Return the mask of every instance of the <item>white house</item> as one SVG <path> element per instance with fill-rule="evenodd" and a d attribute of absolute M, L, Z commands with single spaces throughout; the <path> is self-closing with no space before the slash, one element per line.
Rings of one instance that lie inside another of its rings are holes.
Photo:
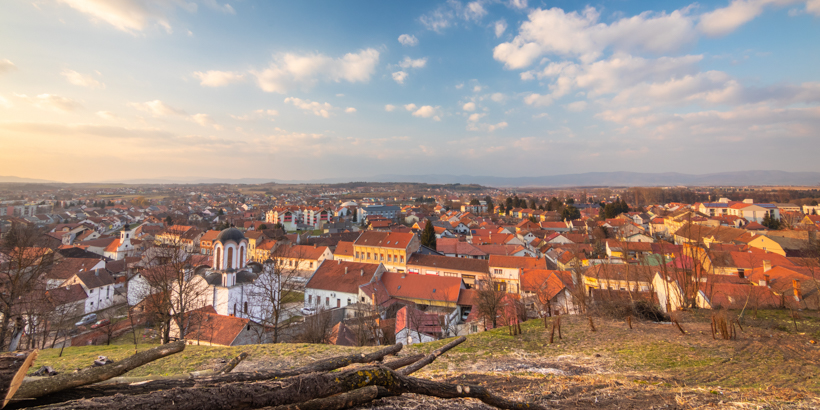
<path fill-rule="evenodd" d="M 381 264 L 350 262 L 338 260 L 324 260 L 311 276 L 305 287 L 305 307 L 320 307 L 326 309 L 344 307 L 357 301 L 359 293 L 359 286 L 378 280 L 387 269 Z"/>
<path fill-rule="evenodd" d="M 76 285 L 81 286 L 87 295 L 84 307 L 84 313 L 90 313 L 107 308 L 113 305 L 115 297 L 114 279 L 106 269 L 96 269 L 95 270 L 82 272 L 77 273 L 63 283 L 63 287 Z"/>

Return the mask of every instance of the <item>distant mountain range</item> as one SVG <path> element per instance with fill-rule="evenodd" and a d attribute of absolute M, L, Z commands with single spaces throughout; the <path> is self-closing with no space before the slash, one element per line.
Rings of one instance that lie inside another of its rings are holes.
<path fill-rule="evenodd" d="M 13 176 L 0 176 L 0 183 L 58 183 L 57 181 L 53 181 L 40 179 L 24 178 Z"/>
<path fill-rule="evenodd" d="M 773 170 L 742 171 L 702 174 L 663 173 L 611 172 L 595 172 L 546 176 L 522 177 L 506 177 L 438 174 L 410 175 L 383 174 L 370 177 L 342 178 L 330 178 L 311 180 L 283 180 L 270 178 L 244 178 L 238 179 L 187 177 L 169 177 L 106 181 L 101 183 L 145 184 L 206 184 L 213 183 L 236 184 L 249 184 L 276 183 L 289 184 L 302 183 L 311 184 L 322 183 L 327 184 L 342 183 L 354 181 L 444 184 L 475 184 L 498 187 L 576 187 L 609 186 L 726 186 L 783 185 L 820 186 L 820 172 L 789 172 Z M 0 176 L 0 182 L 33 183 L 58 183 L 53 181 L 5 176 Z"/>

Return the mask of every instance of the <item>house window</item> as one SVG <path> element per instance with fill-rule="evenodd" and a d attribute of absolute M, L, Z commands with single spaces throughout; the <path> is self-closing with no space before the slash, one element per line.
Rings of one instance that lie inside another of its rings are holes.
<path fill-rule="evenodd" d="M 312 295 L 308 295 L 308 304 L 312 304 Z"/>
<path fill-rule="evenodd" d="M 384 254 L 380 254 L 380 261 L 383 261 L 384 259 Z"/>
<path fill-rule="evenodd" d="M 244 312 L 247 316 L 248 312 L 248 302 L 244 302 Z"/>
<path fill-rule="evenodd" d="M 495 283 L 496 287 L 496 291 L 498 291 L 505 292 L 507 289 L 506 282 L 497 282 Z"/>
<path fill-rule="evenodd" d="M 310 268 L 313 268 L 313 262 L 310 262 L 309 265 Z"/>
<path fill-rule="evenodd" d="M 500 275 L 502 274 L 502 270 L 500 269 L 494 269 L 494 274 L 496 275 Z"/>
<path fill-rule="evenodd" d="M 388 253 L 387 257 L 387 261 L 390 262 L 392 261 L 392 255 L 389 255 Z"/>
<path fill-rule="evenodd" d="M 400 256 L 400 262 L 403 263 L 404 263 L 404 256 L 402 256 L 404 255 Z"/>
<path fill-rule="evenodd" d="M 371 259 L 371 254 L 369 251 L 367 254 L 367 258 L 368 260 Z"/>
<path fill-rule="evenodd" d="M 356 252 L 355 255 L 355 256 L 358 260 L 359 256 L 359 252 Z"/>
<path fill-rule="evenodd" d="M 329 297 L 326 297 L 326 306 L 329 306 Z"/>

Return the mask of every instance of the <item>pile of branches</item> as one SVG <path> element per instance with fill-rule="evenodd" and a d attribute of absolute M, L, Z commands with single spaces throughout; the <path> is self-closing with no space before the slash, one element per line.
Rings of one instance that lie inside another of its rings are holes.
<path fill-rule="evenodd" d="M 114 364 L 24 383 L 8 407 L 19 408 L 39 406 L 38 408 L 111 409 L 173 408 L 178 409 L 320 409 L 324 410 L 348 408 L 368 403 L 376 399 L 410 393 L 442 398 L 473 398 L 501 409 L 540 409 L 545 407 L 529 403 L 512 401 L 497 395 L 481 386 L 438 382 L 412 377 L 413 373 L 433 362 L 436 358 L 467 339 L 461 336 L 428 355 L 417 355 L 385 361 L 385 357 L 396 354 L 403 348 L 400 343 L 369 354 L 355 354 L 324 359 L 299 368 L 287 370 L 244 372 L 229 372 L 244 356 L 234 359 L 225 368 L 206 376 L 183 378 L 169 378 L 126 384 L 88 384 L 100 382 L 99 377 L 88 377 L 89 372 L 120 366 L 116 371 L 108 371 L 104 377 L 113 378 L 145 362 L 184 350 L 184 340 L 146 351 Z M 342 369 L 354 364 L 364 364 L 347 370 Z M 161 352 L 147 353 L 162 348 Z M 141 355 L 140 360 L 131 360 Z"/>

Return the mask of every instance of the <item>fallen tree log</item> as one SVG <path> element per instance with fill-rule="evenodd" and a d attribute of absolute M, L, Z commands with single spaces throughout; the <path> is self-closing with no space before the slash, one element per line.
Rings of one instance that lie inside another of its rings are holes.
<path fill-rule="evenodd" d="M 382 365 L 394 370 L 407 366 L 413 363 L 417 362 L 425 357 L 424 355 L 421 354 L 417 355 L 401 358 L 388 362 L 386 362 Z"/>
<path fill-rule="evenodd" d="M 69 389 L 106 380 L 123 374 L 133 369 L 158 359 L 183 351 L 185 344 L 184 340 L 159 346 L 133 355 L 119 362 L 99 367 L 88 368 L 76 373 L 65 373 L 50 377 L 23 383 L 14 396 L 15 399 L 34 398 Z"/>
<path fill-rule="evenodd" d="M 263 410 L 340 410 L 368 403 L 379 397 L 379 387 L 371 385 L 363 388 L 325 398 L 315 399 L 302 403 L 280 406 L 263 408 Z"/>
<path fill-rule="evenodd" d="M 30 352 L 14 353 L 8 353 L 0 355 L 0 397 L 4 401 L 0 404 L 0 408 L 4 408 L 22 384 L 26 373 L 36 358 L 39 351 L 35 350 Z"/>
<path fill-rule="evenodd" d="M 39 406 L 86 398 L 112 396 L 117 394 L 126 395 L 135 395 L 146 394 L 159 390 L 168 390 L 176 388 L 187 388 L 197 386 L 242 382 L 250 382 L 273 379 L 279 379 L 311 373 L 332 371 L 356 363 L 368 363 L 381 360 L 388 355 L 397 353 L 404 347 L 400 343 L 369 354 L 356 354 L 328 358 L 294 369 L 271 371 L 240 373 L 233 373 L 197 378 L 173 376 L 166 378 L 145 381 L 138 384 L 111 384 L 87 386 L 62 391 L 57 394 L 52 394 L 41 396 L 35 401 L 26 401 L 25 406 Z M 390 367 L 400 368 L 407 364 L 402 364 L 406 359 L 398 359 L 386 364 Z M 418 361 L 422 356 L 418 354 L 413 362 Z"/>
<path fill-rule="evenodd" d="M 230 361 L 224 366 L 215 372 L 217 374 L 225 374 L 229 373 L 243 360 L 247 357 L 249 353 L 243 352 L 241 353 Z"/>
<path fill-rule="evenodd" d="M 253 383 L 233 383 L 225 385 L 155 391 L 149 394 L 133 396 L 119 395 L 61 403 L 42 408 L 103 409 L 117 410 L 172 407 L 177 410 L 222 409 L 248 409 L 295 404 L 348 392 L 368 386 L 381 386 L 394 395 L 411 393 L 443 398 L 474 398 L 501 409 L 546 409 L 538 404 L 512 401 L 496 395 L 484 387 L 472 385 L 458 385 L 419 379 L 403 375 L 383 366 L 369 366 L 338 373 L 313 373 L 282 380 Z"/>
<path fill-rule="evenodd" d="M 415 372 L 433 362 L 437 357 L 453 348 L 454 347 L 466 341 L 466 337 L 462 336 L 449 343 L 434 351 L 423 359 L 399 371 L 400 374 L 405 375 L 409 375 Z"/>

